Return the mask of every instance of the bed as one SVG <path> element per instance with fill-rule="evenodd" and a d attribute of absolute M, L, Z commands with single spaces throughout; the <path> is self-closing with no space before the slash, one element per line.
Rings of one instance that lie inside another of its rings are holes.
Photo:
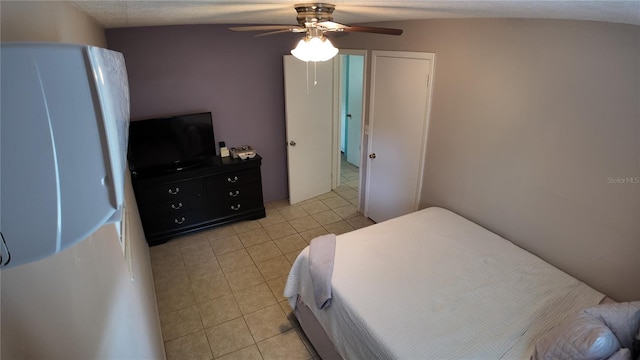
<path fill-rule="evenodd" d="M 293 265 L 285 287 L 285 294 L 305 332 L 322 358 L 365 359 L 522 359 L 530 357 L 537 341 L 567 315 L 600 303 L 604 295 L 501 237 L 446 209 L 433 207 L 337 236 L 335 243 L 330 306 L 320 310 L 316 304 L 309 266 L 309 246 L 300 253 Z"/>

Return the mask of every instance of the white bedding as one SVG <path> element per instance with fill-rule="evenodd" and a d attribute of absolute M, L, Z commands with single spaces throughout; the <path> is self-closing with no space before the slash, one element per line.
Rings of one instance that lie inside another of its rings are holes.
<path fill-rule="evenodd" d="M 315 304 L 308 267 L 308 248 L 304 249 L 294 263 L 285 288 L 285 293 L 293 308 L 298 293 L 311 309 L 344 359 L 523 359 L 531 356 L 536 340 L 570 313 L 599 303 L 604 295 L 495 234 L 445 209 L 430 208 L 338 236 L 332 282 L 333 298 L 330 308 L 318 310 Z"/>

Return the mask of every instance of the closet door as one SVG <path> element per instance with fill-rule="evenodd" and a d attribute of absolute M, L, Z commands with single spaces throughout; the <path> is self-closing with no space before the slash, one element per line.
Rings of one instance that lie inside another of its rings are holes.
<path fill-rule="evenodd" d="M 435 54 L 428 53 L 374 51 L 372 62 L 372 82 L 370 110 L 367 177 L 365 215 L 377 222 L 403 215 L 417 210 L 420 196 L 426 146 L 432 75 Z"/>

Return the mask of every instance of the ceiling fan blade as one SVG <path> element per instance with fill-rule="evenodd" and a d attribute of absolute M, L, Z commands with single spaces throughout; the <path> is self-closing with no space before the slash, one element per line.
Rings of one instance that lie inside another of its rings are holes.
<path fill-rule="evenodd" d="M 279 30 L 297 32 L 306 31 L 306 28 L 296 25 L 255 25 L 253 26 L 241 26 L 229 27 L 229 30 L 234 31 L 281 31 Z"/>
<path fill-rule="evenodd" d="M 317 27 L 321 28 L 323 31 L 334 32 L 365 32 L 382 34 L 395 35 L 401 35 L 404 31 L 400 29 L 384 28 L 377 27 L 355 26 L 351 26 L 338 23 L 331 21 L 324 21 L 317 23 Z"/>
<path fill-rule="evenodd" d="M 349 27 L 350 26 L 331 21 L 323 21 L 317 23 L 316 26 L 324 31 L 343 31 L 344 29 L 349 28 Z"/>
<path fill-rule="evenodd" d="M 401 35 L 404 31 L 401 29 L 385 28 L 377 27 L 355 26 L 350 26 L 340 31 L 349 32 L 362 32 L 382 34 L 393 35 Z"/>
<path fill-rule="evenodd" d="M 281 33 L 292 32 L 297 33 L 304 32 L 307 30 L 303 28 L 295 28 L 293 29 L 287 29 L 274 31 L 263 33 L 256 35 L 255 36 L 255 37 L 259 37 L 276 34 Z"/>

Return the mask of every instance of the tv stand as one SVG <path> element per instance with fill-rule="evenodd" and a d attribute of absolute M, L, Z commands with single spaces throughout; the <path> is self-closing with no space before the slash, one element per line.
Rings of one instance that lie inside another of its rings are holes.
<path fill-rule="evenodd" d="M 174 237 L 185 234 L 241 220 L 265 218 L 260 168 L 262 158 L 258 154 L 254 158 L 245 160 L 215 157 L 205 165 L 174 172 L 132 171 L 132 181 L 146 239 L 151 246 L 163 243 Z"/>

